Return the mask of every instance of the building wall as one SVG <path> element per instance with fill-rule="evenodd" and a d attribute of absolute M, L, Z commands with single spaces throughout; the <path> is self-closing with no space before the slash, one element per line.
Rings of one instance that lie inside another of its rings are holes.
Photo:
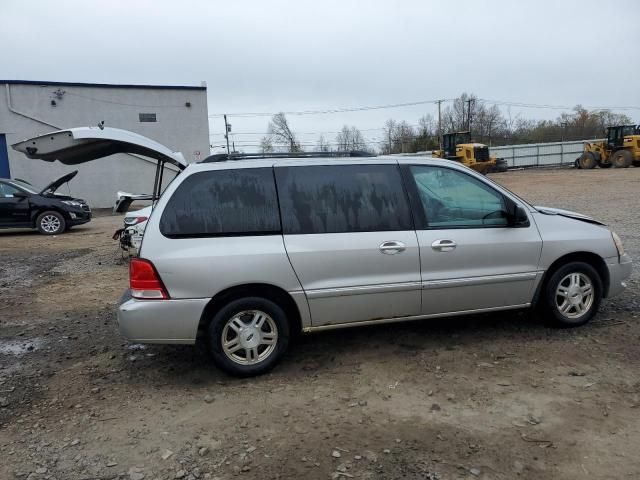
<path fill-rule="evenodd" d="M 71 194 L 88 201 L 93 208 L 112 207 L 116 199 L 116 191 L 122 190 L 134 193 L 151 193 L 155 171 L 155 162 L 139 156 L 123 154 L 114 155 L 76 166 L 67 166 L 60 163 L 29 159 L 12 149 L 10 145 L 36 135 L 65 128 L 96 125 L 103 120 L 106 126 L 130 130 L 156 140 L 174 151 L 181 151 L 188 162 L 206 157 L 209 153 L 209 137 L 206 87 L 188 88 L 153 88 L 79 85 L 37 84 L 3 84 L 0 80 L 0 132 L 6 135 L 11 176 L 29 181 L 36 187 L 41 187 L 65 173 L 76 169 L 80 172 L 70 184 Z M 139 113 L 156 113 L 157 122 L 139 122 Z M 165 171 L 165 185 L 174 175 Z M 59 192 L 69 193 L 63 185 Z M 200 152 L 199 158 L 194 153 Z"/>

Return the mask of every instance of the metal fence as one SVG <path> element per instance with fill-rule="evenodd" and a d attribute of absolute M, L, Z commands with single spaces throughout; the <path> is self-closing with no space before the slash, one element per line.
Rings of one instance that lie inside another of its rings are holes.
<path fill-rule="evenodd" d="M 592 142 L 598 140 L 586 140 L 582 141 L 576 141 L 545 143 L 513 145 L 494 147 L 490 147 L 490 155 L 506 159 L 509 167 L 528 167 L 562 165 L 573 165 L 574 161 L 583 153 L 583 146 L 585 142 Z"/>

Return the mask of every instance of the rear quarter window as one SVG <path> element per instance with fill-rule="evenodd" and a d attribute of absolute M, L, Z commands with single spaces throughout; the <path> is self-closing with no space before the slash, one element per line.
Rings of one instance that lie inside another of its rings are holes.
<path fill-rule="evenodd" d="M 216 170 L 194 173 L 183 181 L 177 188 L 167 203 L 160 220 L 160 232 L 169 238 L 224 236 L 260 235 L 276 234 L 281 232 L 277 198 L 272 168 L 250 168 L 244 169 Z"/>

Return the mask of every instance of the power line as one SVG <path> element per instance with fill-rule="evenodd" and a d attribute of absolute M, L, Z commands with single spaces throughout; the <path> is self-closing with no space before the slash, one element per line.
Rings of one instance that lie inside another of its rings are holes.
<path fill-rule="evenodd" d="M 571 110 L 576 106 L 541 104 L 536 104 L 517 102 L 506 101 L 478 98 L 478 100 L 489 104 L 503 106 L 511 106 L 525 108 L 547 109 L 564 110 Z M 597 106 L 581 105 L 585 108 L 592 110 L 640 110 L 640 106 Z"/>
<path fill-rule="evenodd" d="M 456 99 L 443 99 L 441 100 L 424 100 L 392 104 L 372 106 L 367 106 L 318 110 L 286 111 L 281 113 L 288 115 L 306 115 L 329 114 L 386 109 L 431 104 L 437 104 L 442 101 L 448 102 Z M 503 106 L 511 106 L 523 108 L 569 110 L 573 109 L 575 105 L 571 106 L 565 105 L 539 104 L 478 98 L 478 100 L 489 104 Z M 640 106 L 590 106 L 586 105 L 583 107 L 593 110 L 640 110 Z M 239 112 L 237 113 L 229 113 L 228 116 L 241 117 L 254 117 L 271 116 L 278 112 Z M 223 113 L 209 114 L 209 117 L 223 117 Z"/>
<path fill-rule="evenodd" d="M 305 115 L 328 114 L 375 110 L 384 109 L 396 108 L 437 103 L 437 100 L 420 100 L 420 101 L 392 104 L 372 106 L 366 106 L 342 108 L 338 108 L 322 110 L 284 111 L 286 112 L 248 112 L 228 113 L 227 116 L 242 117 L 250 117 L 271 116 L 277 113 L 283 113 L 287 115 Z M 225 113 L 217 113 L 215 114 L 210 114 L 209 117 L 222 117 Z"/>
<path fill-rule="evenodd" d="M 315 135 L 332 134 L 336 134 L 341 133 L 341 129 L 340 131 L 327 131 L 305 132 L 293 132 L 297 135 Z M 232 135 L 270 135 L 270 132 L 231 132 Z M 374 128 L 362 129 L 357 129 L 362 132 L 369 131 L 377 131 L 386 129 L 386 127 L 378 127 Z M 215 132 L 210 134 L 210 136 L 218 135 L 219 136 L 224 136 L 224 133 L 220 132 Z M 408 125 L 416 128 L 421 125 L 412 124 L 414 125 Z"/>

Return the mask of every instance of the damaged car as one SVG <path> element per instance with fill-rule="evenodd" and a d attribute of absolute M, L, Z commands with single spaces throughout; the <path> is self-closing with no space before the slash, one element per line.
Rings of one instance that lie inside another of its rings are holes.
<path fill-rule="evenodd" d="M 71 181 L 79 172 L 75 170 L 55 180 L 39 191 L 23 180 L 0 179 L 0 228 L 33 228 L 46 235 L 55 235 L 63 233 L 74 226 L 84 224 L 90 221 L 92 214 L 89 205 L 82 199 L 57 193 L 58 188 Z"/>
<path fill-rule="evenodd" d="M 118 240 L 122 250 L 126 252 L 131 256 L 137 255 L 141 245 L 147 221 L 154 207 L 148 206 L 138 210 L 127 213 L 123 220 L 124 226 L 116 231 L 113 236 L 113 240 Z"/>

